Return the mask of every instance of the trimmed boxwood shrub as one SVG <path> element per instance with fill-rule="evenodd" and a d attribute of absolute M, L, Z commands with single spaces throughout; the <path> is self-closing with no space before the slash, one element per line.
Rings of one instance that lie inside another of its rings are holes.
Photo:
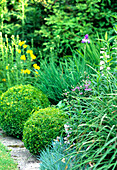
<path fill-rule="evenodd" d="M 45 94 L 44 94 L 40 91 L 34 87 L 30 85 L 18 85 L 9 89 L 6 92 L 2 94 L 0 104 L 0 124 L 1 128 L 5 131 L 7 135 L 16 136 L 14 137 L 21 138 L 22 136 L 23 128 L 24 124 L 29 116 L 31 115 L 32 110 L 34 110 L 34 111 L 40 108 L 44 108 L 49 106 L 49 101 Z"/>
<path fill-rule="evenodd" d="M 54 139 L 61 134 L 64 127 L 64 125 L 67 120 L 68 116 L 61 111 L 57 108 L 51 107 L 47 107 L 49 108 L 41 109 L 38 111 L 34 112 L 34 114 L 29 118 L 25 124 L 23 132 L 23 141 L 26 148 L 32 153 L 36 155 L 39 155 L 41 151 L 47 147 L 48 147 L 52 144 L 52 140 Z"/>

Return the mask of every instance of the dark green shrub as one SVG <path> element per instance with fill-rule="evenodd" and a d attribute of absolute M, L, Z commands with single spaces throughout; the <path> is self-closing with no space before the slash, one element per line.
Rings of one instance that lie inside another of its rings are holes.
<path fill-rule="evenodd" d="M 114 33 L 113 32 L 112 28 L 116 22 L 115 20 L 116 16 L 116 12 L 117 6 L 114 2 L 109 0 L 105 2 L 105 0 L 76 0 L 71 1 L 63 0 L 64 1 L 59 0 L 55 2 L 53 6 L 53 3 L 48 3 L 48 5 L 45 5 L 45 10 L 49 11 L 46 18 L 45 17 L 45 22 L 41 27 L 41 29 L 36 32 L 44 38 L 43 47 L 43 51 L 47 53 L 52 52 L 56 54 L 57 53 L 60 57 L 63 56 L 71 54 L 71 51 L 70 46 L 73 49 L 79 48 L 81 45 L 81 41 L 85 34 L 89 34 L 92 41 L 96 36 L 97 31 L 98 33 L 103 35 L 106 31 L 110 31 L 110 34 Z"/>
<path fill-rule="evenodd" d="M 23 132 L 23 139 L 25 147 L 32 153 L 35 154 L 39 155 L 41 150 L 42 150 L 51 145 L 53 139 L 60 135 L 64 127 L 64 123 L 68 120 L 65 119 L 69 117 L 68 116 L 64 114 L 60 110 L 56 108 L 48 107 L 49 108 L 41 109 L 40 110 L 35 112 L 27 121 L 25 124 Z"/>
<path fill-rule="evenodd" d="M 48 106 L 49 104 L 49 102 L 45 94 L 44 94 L 40 91 L 34 87 L 30 85 L 17 85 L 19 86 L 15 86 L 9 89 L 4 93 L 2 95 L 0 101 L 0 125 L 5 132 L 9 135 L 10 135 L 14 136 L 18 138 L 22 137 L 22 133 L 24 124 L 29 116 L 31 115 L 31 111 L 36 109 L 39 108 L 44 108 Z"/>
<path fill-rule="evenodd" d="M 114 33 L 111 29 L 116 22 L 116 17 L 117 3 L 113 0 L 69 0 L 71 1 L 65 0 L 54 0 L 50 1 L 46 0 L 25 0 L 16 1 L 18 0 L 11 1 L 7 0 L 0 2 L 0 31 L 4 34 L 8 34 L 9 36 L 18 34 L 23 40 L 27 40 L 30 45 L 30 40 L 34 38 L 34 47 L 36 52 L 43 51 L 43 57 L 47 56 L 51 51 L 55 54 L 59 54 L 60 57 L 65 55 L 65 53 L 70 54 L 70 48 L 68 47 L 77 48 L 81 46 L 80 42 L 84 35 L 88 33 L 92 38 L 95 37 L 97 31 L 100 34 L 110 30 L 110 34 Z"/>

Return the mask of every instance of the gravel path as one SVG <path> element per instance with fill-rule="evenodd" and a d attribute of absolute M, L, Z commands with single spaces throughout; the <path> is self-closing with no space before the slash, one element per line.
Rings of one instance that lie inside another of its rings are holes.
<path fill-rule="evenodd" d="M 0 142 L 4 145 L 10 150 L 11 150 L 11 157 L 16 161 L 18 165 L 18 169 L 21 170 L 38 170 L 40 169 L 39 160 L 34 156 L 24 147 L 24 143 L 20 140 L 12 137 L 6 136 L 4 132 L 3 133 L 2 129 L 0 129 L 0 134 L 3 134 L 1 135 L 0 136 Z"/>

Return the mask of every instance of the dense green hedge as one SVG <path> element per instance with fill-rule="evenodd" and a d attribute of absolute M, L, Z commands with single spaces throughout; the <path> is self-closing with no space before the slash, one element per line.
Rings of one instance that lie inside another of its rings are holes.
<path fill-rule="evenodd" d="M 34 154 L 39 155 L 41 151 L 47 147 L 48 147 L 52 144 L 52 140 L 55 139 L 56 139 L 57 136 L 60 136 L 64 128 L 64 124 L 67 122 L 68 116 L 67 114 L 63 114 L 62 111 L 57 108 L 51 107 L 46 107 L 48 108 L 37 110 L 39 111 L 35 111 L 31 117 L 29 118 L 25 124 L 23 132 L 23 138 L 24 144 L 27 149 L 29 149 L 30 152 Z"/>
<path fill-rule="evenodd" d="M 31 112 L 35 110 L 40 108 L 44 108 L 49 106 L 49 102 L 45 94 L 44 94 L 40 91 L 34 87 L 30 85 L 18 85 L 8 89 L 5 93 L 3 93 L 0 99 L 0 124 L 1 128 L 5 131 L 7 135 L 11 135 L 17 137 L 17 138 L 21 138 L 22 136 L 23 128 L 24 124 L 28 118 L 29 117 L 31 116 Z"/>

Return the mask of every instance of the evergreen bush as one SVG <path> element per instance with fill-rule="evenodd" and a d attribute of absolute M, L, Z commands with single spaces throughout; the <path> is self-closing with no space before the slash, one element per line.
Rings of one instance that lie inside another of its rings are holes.
<path fill-rule="evenodd" d="M 53 107 L 49 107 L 47 108 L 38 110 L 40 111 L 35 111 L 31 117 L 29 118 L 25 124 L 23 132 L 23 141 L 26 148 L 32 153 L 38 155 L 40 155 L 40 152 L 47 147 L 50 147 L 51 144 L 53 139 L 54 139 L 61 134 L 64 127 L 64 124 L 67 120 L 68 116 L 62 113 L 63 112 L 58 109 Z"/>
<path fill-rule="evenodd" d="M 18 85 L 13 87 L 12 87 L 7 91 L 1 95 L 0 102 L 0 124 L 1 128 L 5 131 L 7 135 L 11 135 L 17 137 L 17 138 L 21 138 L 24 124 L 26 121 L 28 117 L 30 117 L 32 110 L 36 110 L 38 108 L 44 108 L 48 106 L 49 106 L 49 102 L 45 94 L 44 94 L 40 91 L 34 87 L 30 85 Z"/>

